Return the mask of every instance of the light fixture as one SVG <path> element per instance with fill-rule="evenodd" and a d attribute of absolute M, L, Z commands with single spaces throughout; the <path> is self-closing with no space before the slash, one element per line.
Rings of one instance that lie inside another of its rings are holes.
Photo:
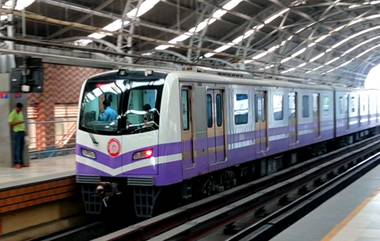
<path fill-rule="evenodd" d="M 173 47 L 173 45 L 160 45 L 154 48 L 157 50 L 164 50 L 168 48 Z"/>
<path fill-rule="evenodd" d="M 153 8 L 156 4 L 160 2 L 160 0 L 147 0 L 143 2 L 138 7 L 133 9 L 126 14 L 130 18 L 139 17 L 141 16 Z M 101 29 L 108 31 L 113 32 L 120 30 L 123 27 L 128 25 L 131 22 L 127 20 L 126 19 L 123 23 L 122 19 L 117 19 L 105 26 Z M 110 35 L 106 33 L 97 32 L 89 35 L 87 36 L 90 37 L 97 39 L 101 39 L 108 35 Z M 79 40 L 75 41 L 76 44 L 84 46 L 91 42 L 87 41 L 77 41 Z M 20 3 L 32 1 L 32 2 L 35 0 L 19 0 L 16 2 L 22 2 Z"/>
<path fill-rule="evenodd" d="M 264 24 L 268 24 L 270 23 L 283 14 L 289 11 L 290 9 L 288 8 L 286 8 L 282 10 L 281 11 L 276 13 L 268 18 L 264 20 Z"/>
<path fill-rule="evenodd" d="M 24 9 L 30 5 L 34 2 L 36 1 L 34 0 L 18 0 L 15 7 L 16 10 L 20 11 Z M 4 6 L 2 7 L 7 8 L 8 8 L 8 9 L 12 7 L 12 0 L 8 0 L 9 1 L 5 2 Z M 14 1 L 16 0 L 13 0 Z"/>

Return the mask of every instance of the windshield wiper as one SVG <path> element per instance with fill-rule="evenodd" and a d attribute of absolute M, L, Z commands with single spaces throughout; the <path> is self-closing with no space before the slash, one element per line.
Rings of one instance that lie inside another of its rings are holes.
<path fill-rule="evenodd" d="M 93 144 L 98 145 L 99 143 L 95 138 L 93 134 L 91 133 L 89 133 L 89 135 L 93 143 Z"/>

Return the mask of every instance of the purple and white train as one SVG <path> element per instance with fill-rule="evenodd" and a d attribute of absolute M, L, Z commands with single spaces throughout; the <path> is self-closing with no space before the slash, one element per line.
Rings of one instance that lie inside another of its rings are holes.
<path fill-rule="evenodd" d="M 138 217 L 148 217 L 154 214 L 162 196 L 161 204 L 188 198 L 197 194 L 207 194 L 230 187 L 240 180 L 253 175 L 261 175 L 275 171 L 283 165 L 285 159 L 295 159 L 293 153 L 303 147 L 342 137 L 349 139 L 365 134 L 377 128 L 380 124 L 380 92 L 376 90 L 338 88 L 316 85 L 307 85 L 270 80 L 256 80 L 240 72 L 232 73 L 222 72 L 209 73 L 194 71 L 157 71 L 121 69 L 97 75 L 87 80 L 82 87 L 78 125 L 76 153 L 77 159 L 77 182 L 81 183 L 87 212 L 95 213 L 100 211 L 100 203 L 106 204 L 107 198 L 120 194 L 126 196 Z M 103 196 L 103 202 L 93 194 L 97 191 Z M 117 112 L 117 118 L 112 118 L 111 112 Z"/>

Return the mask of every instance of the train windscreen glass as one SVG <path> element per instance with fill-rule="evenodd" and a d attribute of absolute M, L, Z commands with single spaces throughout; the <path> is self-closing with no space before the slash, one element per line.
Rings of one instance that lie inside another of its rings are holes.
<path fill-rule="evenodd" d="M 81 105 L 80 122 L 80 129 L 93 133 L 106 134 L 130 134 L 146 132 L 158 129 L 159 125 L 159 113 L 163 83 L 162 79 L 154 81 L 134 81 L 125 79 L 112 81 L 108 80 L 103 82 L 89 80 L 85 87 Z"/>

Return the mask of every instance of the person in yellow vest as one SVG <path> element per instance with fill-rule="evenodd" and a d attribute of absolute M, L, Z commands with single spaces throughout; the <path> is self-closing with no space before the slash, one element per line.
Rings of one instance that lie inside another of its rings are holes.
<path fill-rule="evenodd" d="M 12 142 L 13 162 L 13 166 L 18 169 L 22 167 L 22 166 L 26 166 L 23 161 L 23 153 L 25 141 L 25 128 L 24 117 L 22 111 L 23 106 L 21 103 L 17 103 L 15 109 L 9 114 L 8 118 L 8 122 L 10 126 L 12 133 Z"/>

